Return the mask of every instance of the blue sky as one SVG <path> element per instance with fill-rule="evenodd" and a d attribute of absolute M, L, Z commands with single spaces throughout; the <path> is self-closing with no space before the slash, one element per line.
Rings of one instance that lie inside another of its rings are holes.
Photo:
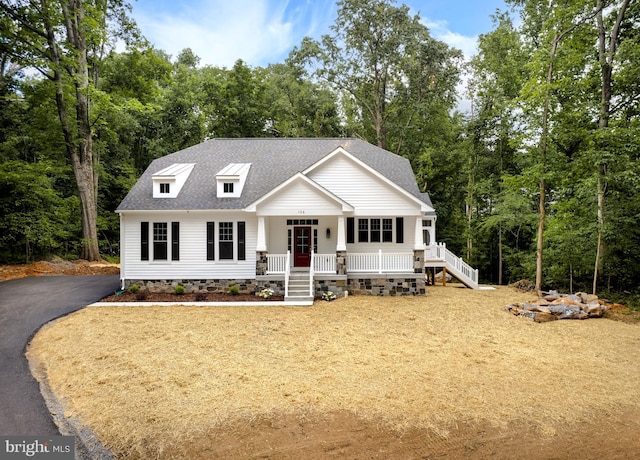
<path fill-rule="evenodd" d="M 243 59 L 249 66 L 262 66 L 283 61 L 294 46 L 298 45 L 304 36 L 318 37 L 329 32 L 329 26 L 334 22 L 337 12 L 336 2 L 332 0 L 138 0 L 133 2 L 133 15 L 146 38 L 158 48 L 163 50 L 175 57 L 183 49 L 189 47 L 201 58 L 201 64 L 230 68 L 237 59 Z M 407 0 L 396 2 L 407 4 L 414 14 L 418 12 L 434 37 L 462 50 L 468 58 L 474 53 L 477 36 L 492 29 L 491 15 L 498 9 L 507 10 L 503 0 Z"/>

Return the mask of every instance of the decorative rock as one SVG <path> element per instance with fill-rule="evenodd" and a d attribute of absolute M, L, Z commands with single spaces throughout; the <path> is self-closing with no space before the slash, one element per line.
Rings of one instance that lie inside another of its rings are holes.
<path fill-rule="evenodd" d="M 544 292 L 544 297 L 532 302 L 525 302 L 522 304 L 512 304 L 505 307 L 505 309 L 515 315 L 527 317 L 537 322 L 545 322 L 552 321 L 556 319 L 584 319 L 589 318 L 602 317 L 606 311 L 606 306 L 600 303 L 597 296 L 583 293 L 578 293 L 574 295 L 567 295 L 559 294 L 555 291 Z"/>

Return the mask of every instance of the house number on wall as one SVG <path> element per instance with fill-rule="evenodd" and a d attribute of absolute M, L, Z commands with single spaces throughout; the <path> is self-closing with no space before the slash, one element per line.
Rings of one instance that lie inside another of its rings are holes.
<path fill-rule="evenodd" d="M 298 214 L 300 215 L 304 215 L 305 213 L 305 211 L 303 210 L 298 210 Z"/>

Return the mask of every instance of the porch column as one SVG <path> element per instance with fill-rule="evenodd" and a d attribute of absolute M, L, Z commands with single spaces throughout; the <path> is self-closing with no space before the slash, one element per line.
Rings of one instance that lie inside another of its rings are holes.
<path fill-rule="evenodd" d="M 346 251 L 346 244 L 345 225 L 345 221 L 344 217 L 338 217 L 337 243 L 336 251 Z"/>
<path fill-rule="evenodd" d="M 422 216 L 416 218 L 415 225 L 414 248 L 414 250 L 424 250 L 423 233 L 422 220 Z"/>
<path fill-rule="evenodd" d="M 265 222 L 265 217 L 258 217 L 258 228 L 257 239 L 256 252 L 263 252 L 267 251 L 266 241 Z"/>

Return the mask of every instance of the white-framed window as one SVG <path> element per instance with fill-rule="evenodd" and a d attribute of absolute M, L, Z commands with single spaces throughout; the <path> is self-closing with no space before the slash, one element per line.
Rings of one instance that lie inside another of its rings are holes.
<path fill-rule="evenodd" d="M 393 242 L 393 219 L 387 218 L 383 219 L 382 220 L 382 241 L 385 242 L 389 242 L 389 243 Z"/>
<path fill-rule="evenodd" d="M 352 244 L 356 242 L 361 243 L 393 243 L 395 234 L 395 242 L 401 245 L 404 241 L 404 217 L 388 218 L 361 218 L 347 217 L 347 243 Z"/>
<path fill-rule="evenodd" d="M 233 222 L 219 222 L 219 229 L 218 233 L 219 239 L 218 238 L 219 247 L 219 260 L 233 260 L 233 247 L 234 237 L 233 226 Z"/>
<path fill-rule="evenodd" d="M 232 182 L 225 182 L 223 185 L 223 192 L 226 194 L 230 194 L 234 193 L 234 183 Z"/>
<path fill-rule="evenodd" d="M 169 194 L 170 192 L 170 183 L 161 183 L 159 184 L 160 188 L 160 193 L 163 194 Z"/>
<path fill-rule="evenodd" d="M 167 246 L 168 236 L 167 223 L 165 222 L 157 223 L 159 222 L 153 222 L 153 260 L 167 260 Z"/>

